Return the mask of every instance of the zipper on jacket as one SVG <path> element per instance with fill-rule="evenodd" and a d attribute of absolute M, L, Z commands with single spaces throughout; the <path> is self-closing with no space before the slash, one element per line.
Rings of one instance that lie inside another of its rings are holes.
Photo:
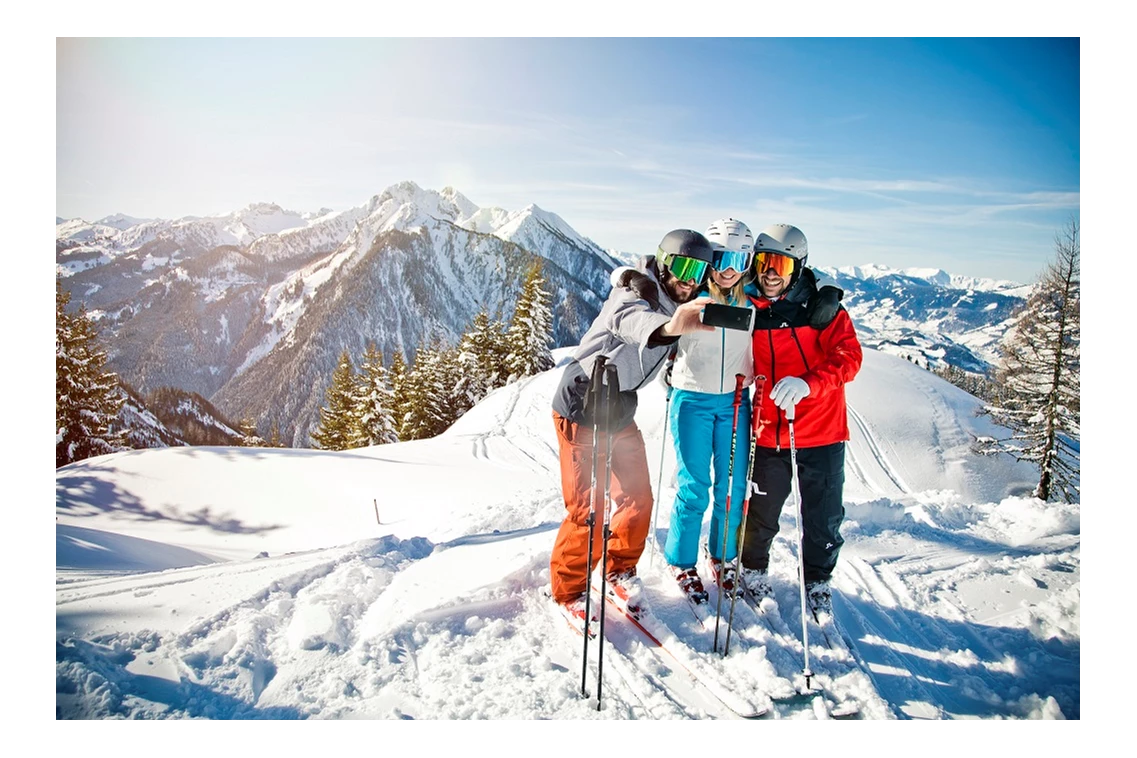
<path fill-rule="evenodd" d="M 808 361 L 803 348 L 800 343 L 795 327 L 789 326 L 791 332 L 791 336 L 798 350 L 803 362 L 806 373 L 810 370 Z M 775 369 L 775 356 L 772 335 L 772 330 L 768 330 L 771 360 L 771 380 L 775 385 L 777 382 L 777 375 Z M 781 452 L 780 438 L 782 423 L 782 414 L 777 412 L 776 433 L 776 442 L 775 451 Z"/>
<path fill-rule="evenodd" d="M 720 394 L 726 390 L 724 390 L 725 376 L 725 340 L 726 328 L 721 329 L 720 352 Z"/>
<path fill-rule="evenodd" d="M 726 328 L 721 328 L 720 353 L 720 394 L 726 392 L 725 377 L 725 342 Z M 732 306 L 737 306 L 738 302 L 732 295 L 728 295 L 726 304 Z"/>
<path fill-rule="evenodd" d="M 770 352 L 771 379 L 771 386 L 775 385 L 777 381 L 776 358 L 772 335 L 773 330 L 768 328 L 767 333 Z M 781 424 L 781 413 L 775 413 L 776 420 L 775 433 L 775 451 L 781 452 L 780 440 Z"/>

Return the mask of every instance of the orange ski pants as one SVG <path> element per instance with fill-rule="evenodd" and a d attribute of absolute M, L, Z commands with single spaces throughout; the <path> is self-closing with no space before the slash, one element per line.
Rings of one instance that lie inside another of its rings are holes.
<path fill-rule="evenodd" d="M 554 412 L 553 417 L 557 432 L 563 496 L 567 513 L 557 535 L 550 562 L 551 589 L 555 602 L 563 603 L 579 597 L 587 589 L 591 572 L 602 557 L 603 541 L 605 468 L 607 451 L 604 435 L 600 433 L 597 459 L 595 515 L 592 566 L 588 566 L 588 523 L 592 477 L 593 427 L 573 423 Z M 653 502 L 647 458 L 642 434 L 634 422 L 612 434 L 610 495 L 612 499 L 607 572 L 622 572 L 635 567 L 644 549 L 650 526 L 650 515 Z"/>

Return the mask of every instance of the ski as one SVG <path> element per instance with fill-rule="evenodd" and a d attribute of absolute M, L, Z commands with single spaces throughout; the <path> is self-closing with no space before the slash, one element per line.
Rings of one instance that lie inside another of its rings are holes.
<path fill-rule="evenodd" d="M 565 606 L 554 601 L 547 588 L 541 590 L 542 597 L 548 601 L 558 613 L 578 635 L 584 636 L 584 628 L 583 619 L 574 616 L 569 612 Z M 593 618 L 588 625 L 588 635 L 590 640 L 596 639 L 598 632 L 598 620 Z"/>
<path fill-rule="evenodd" d="M 635 698 L 636 703 L 625 703 L 630 715 L 635 718 L 655 718 L 652 707 L 648 705 L 643 689 L 642 683 L 637 683 L 629 671 L 629 664 L 622 660 L 609 658 L 608 663 L 616 672 L 625 689 Z M 582 639 L 585 632 L 582 620 L 567 612 L 564 606 L 554 601 L 547 587 L 541 589 L 541 596 L 547 606 L 551 606 L 551 612 L 564 619 L 568 626 L 576 635 L 578 639 Z M 589 639 L 595 639 L 598 635 L 598 620 L 593 619 L 589 625 Z"/>
<path fill-rule="evenodd" d="M 684 593 L 688 605 L 694 616 L 700 623 L 704 630 L 709 632 L 713 632 L 714 626 L 714 618 L 709 609 L 709 602 L 705 601 L 699 602 Z"/>
<path fill-rule="evenodd" d="M 697 621 L 705 628 L 707 624 L 707 605 L 709 596 L 705 589 L 694 590 L 696 580 L 701 587 L 701 581 L 695 569 L 679 569 L 671 568 L 672 579 L 677 582 L 677 587 Z"/>
<path fill-rule="evenodd" d="M 796 668 L 800 673 L 800 655 L 785 646 L 792 636 L 779 634 L 767 625 L 765 635 L 754 635 L 753 629 L 742 628 L 750 624 L 746 617 L 735 615 L 734 632 L 730 641 L 730 656 L 722 656 L 726 648 L 723 636 L 728 620 L 725 614 L 720 624 L 720 649 L 715 652 L 727 667 L 744 665 L 749 648 L 773 646 L 771 650 L 763 652 L 763 657 L 781 661 L 782 665 L 774 668 L 793 672 L 796 661 Z M 773 704 L 779 707 L 779 711 L 789 708 L 795 710 L 811 709 L 821 718 L 847 718 L 856 715 L 861 709 L 856 702 L 840 698 L 820 686 L 804 691 L 804 681 L 799 672 L 794 685 L 794 676 L 779 675 L 784 685 L 766 689 L 765 693 Z M 715 625 L 714 603 L 717 597 L 717 580 L 704 602 L 695 602 L 690 594 L 678 588 L 707 637 L 708 648 Z M 729 593 L 724 593 L 724 607 L 729 605 Z M 739 597 L 744 592 L 740 586 Z"/>
<path fill-rule="evenodd" d="M 850 652 L 847 646 L 835 626 L 835 621 L 831 614 L 823 614 L 820 618 L 815 614 L 811 613 L 810 617 L 813 621 L 814 626 L 821 631 L 826 647 L 835 651 L 843 651 Z"/>
<path fill-rule="evenodd" d="M 711 612 L 709 602 L 704 627 L 715 633 L 717 651 L 727 652 L 726 639 L 730 622 L 730 599 L 733 581 L 739 581 L 738 572 L 734 570 L 734 565 L 737 561 L 726 563 L 720 562 L 717 567 L 711 555 L 708 543 L 704 543 L 701 552 L 705 568 L 709 579 L 709 587 L 713 588 L 715 597 L 714 612 Z M 726 582 L 720 587 L 719 580 L 719 570 L 731 570 L 729 576 L 733 577 L 729 586 Z"/>
<path fill-rule="evenodd" d="M 816 662 L 825 664 L 825 668 L 814 671 L 810 688 L 805 690 L 804 679 L 799 672 L 802 664 L 800 652 L 790 649 L 784 642 L 791 639 L 799 648 L 801 644 L 800 637 L 792 632 L 781 617 L 776 601 L 772 598 L 765 598 L 759 603 L 744 587 L 740 587 L 739 596 L 753 613 L 756 623 L 765 628 L 767 639 L 767 656 L 781 672 L 796 667 L 799 673 L 790 680 L 797 682 L 798 694 L 775 702 L 802 702 L 819 697 L 824 704 L 826 715 L 831 718 L 853 718 L 859 715 L 861 707 L 857 701 L 835 694 L 830 685 L 835 677 L 831 667 L 835 664 L 847 669 L 847 664 L 831 660 Z M 824 634 L 824 647 L 843 658 L 852 656 L 847 647 L 834 648 L 829 634 Z M 735 626 L 741 641 L 748 630 Z M 811 660 L 816 660 L 812 653 Z"/>
<path fill-rule="evenodd" d="M 614 592 L 608 591 L 605 598 L 608 607 L 618 612 L 620 619 L 624 620 L 637 634 L 646 647 L 653 651 L 662 662 L 674 671 L 685 675 L 701 690 L 738 717 L 749 719 L 762 717 L 771 710 L 772 700 L 765 692 L 757 702 L 744 697 L 721 682 L 717 676 L 705 670 L 696 659 L 681 655 L 669 644 L 673 635 L 648 612 L 642 609 L 638 612 L 630 611 Z"/>

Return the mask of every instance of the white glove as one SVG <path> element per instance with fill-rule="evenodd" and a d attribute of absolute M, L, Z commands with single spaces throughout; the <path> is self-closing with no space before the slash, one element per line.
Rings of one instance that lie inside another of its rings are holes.
<path fill-rule="evenodd" d="M 810 388 L 804 380 L 798 377 L 785 377 L 777 382 L 773 388 L 770 396 L 778 407 L 784 411 L 788 411 L 810 394 Z"/>

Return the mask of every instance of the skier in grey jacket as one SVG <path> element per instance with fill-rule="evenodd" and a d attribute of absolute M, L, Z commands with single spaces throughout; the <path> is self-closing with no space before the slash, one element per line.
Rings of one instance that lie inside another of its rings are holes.
<path fill-rule="evenodd" d="M 616 370 L 619 391 L 608 411 L 611 449 L 610 490 L 613 505 L 606 571 L 613 590 L 628 600 L 639 591 L 634 571 L 646 542 L 653 502 L 648 465 L 642 434 L 634 422 L 638 390 L 658 374 L 682 333 L 714 329 L 700 322 L 701 309 L 711 298 L 695 298 L 708 275 L 713 253 L 709 242 L 700 233 L 682 228 L 668 233 L 662 240 L 656 256 L 644 256 L 636 269 L 651 280 L 640 278 L 630 287 L 626 275 L 617 279 L 603 307 L 564 370 L 552 404 L 559 445 L 562 487 L 566 512 L 551 555 L 550 574 L 553 600 L 566 606 L 573 615 L 584 616 L 584 598 L 593 566 L 588 566 L 588 516 L 592 499 L 592 463 L 594 408 L 586 405 L 592 369 L 598 356 L 604 355 Z M 592 556 L 595 564 L 602 554 L 602 530 L 594 529 Z M 596 472 L 597 487 L 606 479 L 603 470 Z M 601 438 L 601 450 L 608 450 Z"/>

